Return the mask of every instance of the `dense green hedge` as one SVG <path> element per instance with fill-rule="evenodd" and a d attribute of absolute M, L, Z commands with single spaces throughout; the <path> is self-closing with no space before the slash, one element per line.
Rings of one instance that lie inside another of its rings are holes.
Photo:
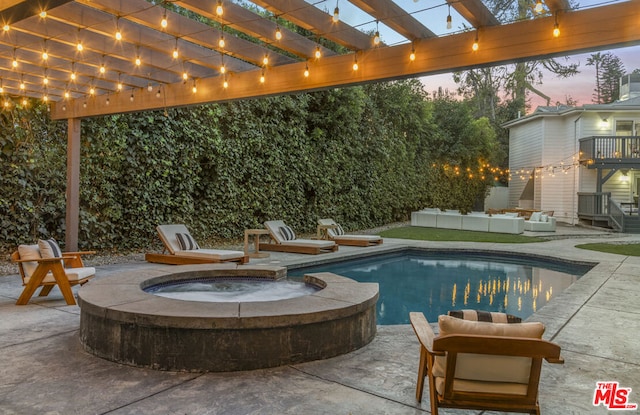
<path fill-rule="evenodd" d="M 473 120 L 466 104 L 445 98 L 428 100 L 417 80 L 377 84 L 312 93 L 153 112 L 102 117 L 82 120 L 80 248 L 124 250 L 156 248 L 158 243 L 154 228 L 159 223 L 185 223 L 197 238 L 211 244 L 220 239 L 240 238 L 244 228 L 261 227 L 264 220 L 283 219 L 299 232 L 312 232 L 318 217 L 334 217 L 349 229 L 370 227 L 408 218 L 411 211 L 428 205 L 469 210 L 476 199 L 484 194 L 491 180 L 453 174 L 450 166 L 475 169 L 495 151 L 495 134 L 485 120 Z M 1 114 L 2 177 L 0 198 L 3 252 L 10 252 L 16 245 L 50 235 L 64 242 L 66 167 L 66 122 L 50 122 L 44 106 L 27 109 L 16 108 Z"/>

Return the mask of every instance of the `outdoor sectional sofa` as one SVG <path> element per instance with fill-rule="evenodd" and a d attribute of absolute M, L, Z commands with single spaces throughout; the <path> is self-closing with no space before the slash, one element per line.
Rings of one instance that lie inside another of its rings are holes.
<path fill-rule="evenodd" d="M 519 234 L 523 233 L 525 229 L 525 219 L 517 216 L 517 213 L 496 214 L 490 215 L 480 212 L 472 212 L 468 214 L 462 214 L 456 211 L 442 211 L 436 208 L 428 208 L 420 211 L 412 212 L 411 217 L 411 225 L 414 226 L 439 228 L 440 229 L 451 229 L 490 232 L 498 233 Z"/>

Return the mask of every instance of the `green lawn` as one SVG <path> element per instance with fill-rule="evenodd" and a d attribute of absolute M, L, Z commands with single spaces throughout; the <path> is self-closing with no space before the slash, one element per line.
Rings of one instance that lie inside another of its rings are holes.
<path fill-rule="evenodd" d="M 577 248 L 615 254 L 630 256 L 640 256 L 640 243 L 619 244 L 609 243 L 590 243 L 586 244 L 576 245 Z"/>
<path fill-rule="evenodd" d="M 391 229 L 381 232 L 381 236 L 391 238 L 434 241 L 454 241 L 477 242 L 510 243 L 522 243 L 545 242 L 545 239 L 537 237 L 532 237 L 521 235 L 481 232 L 457 230 L 417 227 L 410 226 Z"/>

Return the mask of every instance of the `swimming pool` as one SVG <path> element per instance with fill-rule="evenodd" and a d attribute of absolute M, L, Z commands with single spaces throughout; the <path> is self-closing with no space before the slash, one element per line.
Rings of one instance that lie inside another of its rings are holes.
<path fill-rule="evenodd" d="M 377 305 L 377 325 L 408 324 L 410 311 L 422 311 L 429 321 L 437 321 L 437 316 L 454 309 L 474 309 L 504 312 L 515 315 L 524 319 L 528 317 L 573 283 L 590 269 L 591 265 L 509 255 L 499 256 L 495 253 L 426 251 L 412 249 L 399 252 L 319 265 L 310 267 L 289 269 L 288 275 L 294 277 L 315 272 L 331 272 L 348 277 L 360 282 L 378 282 L 380 295 Z"/>

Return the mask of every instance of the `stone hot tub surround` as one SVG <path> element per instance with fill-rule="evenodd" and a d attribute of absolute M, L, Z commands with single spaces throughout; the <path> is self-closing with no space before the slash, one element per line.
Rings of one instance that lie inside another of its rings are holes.
<path fill-rule="evenodd" d="M 210 371 L 220 372 L 258 369 L 329 358 L 361 348 L 375 338 L 376 328 L 375 304 L 378 298 L 378 283 L 362 283 L 330 273 L 307 274 L 304 281 L 321 288 L 313 294 L 290 299 L 264 302 L 220 303 L 175 300 L 154 295 L 143 291 L 145 287 L 169 281 L 199 278 L 233 277 L 244 278 L 276 279 L 286 277 L 286 268 L 281 267 L 226 264 L 205 265 L 165 266 L 139 271 L 125 272 L 95 281 L 84 286 L 77 294 L 81 311 L 80 340 L 85 350 L 99 357 L 119 363 L 162 370 L 203 372 Z"/>

